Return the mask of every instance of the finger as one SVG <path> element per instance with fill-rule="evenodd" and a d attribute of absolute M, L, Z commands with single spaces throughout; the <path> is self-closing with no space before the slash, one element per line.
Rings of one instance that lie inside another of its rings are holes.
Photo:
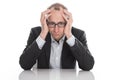
<path fill-rule="evenodd" d="M 41 14 L 41 21 L 44 19 L 43 12 Z"/>
<path fill-rule="evenodd" d="M 68 19 L 65 14 L 62 14 L 62 15 L 66 22 L 67 21 L 68 23 Z"/>
<path fill-rule="evenodd" d="M 44 16 L 50 14 L 51 10 L 49 9 L 47 9 L 47 10 L 43 12 L 43 14 Z"/>
<path fill-rule="evenodd" d="M 51 11 L 52 10 L 48 9 L 46 10 L 40 14 L 42 15 L 40 16 L 45 16 L 46 14 L 50 14 Z"/>
<path fill-rule="evenodd" d="M 48 19 L 51 15 L 52 14 L 48 14 L 48 15 L 44 17 L 44 20 L 45 24 L 47 19 L 48 21 Z"/>
<path fill-rule="evenodd" d="M 43 15 L 45 18 L 45 19 L 49 19 L 48 18 L 51 14 L 51 12 L 50 14 L 51 10 L 48 10 L 44 12 Z"/>
<path fill-rule="evenodd" d="M 48 18 L 49 16 L 50 18 L 51 14 L 46 15 L 48 16 L 44 16 L 43 23 L 46 25 L 47 24 L 46 21 Z"/>
<path fill-rule="evenodd" d="M 66 10 L 64 8 L 64 12 L 65 14 L 68 18 L 72 18 L 72 14 Z"/>
<path fill-rule="evenodd" d="M 64 9 L 63 11 L 67 14 L 70 15 L 72 14 L 67 10 Z"/>
<path fill-rule="evenodd" d="M 46 18 L 47 20 L 51 15 L 51 13 L 47 15 Z"/>
<path fill-rule="evenodd" d="M 66 26 L 71 26 L 73 21 L 71 16 L 70 18 L 69 16 L 69 20 L 67 16 L 66 18 L 66 15 L 63 13 L 62 15 L 64 19 L 65 19 L 67 23 Z"/>
<path fill-rule="evenodd" d="M 48 9 L 46 10 L 45 11 L 41 13 L 41 22 L 45 20 L 43 19 L 45 19 L 49 18 L 47 17 L 51 15 L 49 15 L 51 11 L 51 10 Z"/>

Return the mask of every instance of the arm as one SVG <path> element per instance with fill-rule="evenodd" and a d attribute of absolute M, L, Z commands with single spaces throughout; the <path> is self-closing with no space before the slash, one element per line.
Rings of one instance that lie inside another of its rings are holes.
<path fill-rule="evenodd" d="M 86 37 L 84 31 L 83 34 L 78 38 L 79 39 L 75 38 L 75 43 L 71 48 L 71 50 L 74 56 L 78 62 L 79 66 L 79 68 L 84 69 L 82 70 L 87 70 L 87 71 L 92 69 L 94 64 L 94 59 L 89 50 L 86 43 L 87 43 Z M 78 33 L 78 35 L 79 35 L 79 34 Z"/>
<path fill-rule="evenodd" d="M 90 53 L 88 49 L 87 44 L 86 45 L 87 41 L 85 35 L 86 34 L 82 31 L 75 30 L 74 32 L 75 34 L 73 35 L 78 36 L 74 39 L 73 40 L 72 35 L 73 33 L 71 32 L 72 28 L 72 24 L 73 20 L 72 18 L 72 14 L 66 10 L 64 10 L 64 12 L 63 16 L 67 23 L 65 27 L 65 28 L 64 32 L 66 37 L 67 37 L 68 41 L 67 42 L 69 45 L 73 54 L 73 55 L 78 62 L 80 68 L 84 70 L 89 70 L 93 68 L 94 63 L 94 59 Z M 72 42 L 70 42 L 71 40 L 72 39 Z M 65 16 L 66 15 L 68 16 Z"/>
<path fill-rule="evenodd" d="M 40 50 L 36 42 L 36 38 L 35 37 L 34 32 L 35 31 L 31 30 L 29 38 L 27 42 L 27 45 L 22 54 L 20 57 L 19 64 L 20 62 L 21 67 L 25 70 L 31 69 L 32 67 L 36 62 L 36 61 L 42 50 Z"/>
<path fill-rule="evenodd" d="M 40 22 L 41 20 L 42 30 L 40 27 L 40 32 L 36 29 L 36 31 L 32 29 L 28 40 L 27 45 L 23 52 L 23 53 L 20 57 L 20 58 L 19 62 L 22 68 L 26 70 L 31 69 L 36 62 L 37 58 L 38 58 L 42 51 L 42 48 L 45 42 L 46 35 L 48 34 L 48 27 L 46 23 L 46 22 L 47 17 L 48 17 L 50 16 L 50 10 L 47 10 L 41 13 L 41 17 Z M 45 15 L 48 14 L 48 16 L 46 17 Z M 39 33 L 37 33 L 38 31 Z"/>

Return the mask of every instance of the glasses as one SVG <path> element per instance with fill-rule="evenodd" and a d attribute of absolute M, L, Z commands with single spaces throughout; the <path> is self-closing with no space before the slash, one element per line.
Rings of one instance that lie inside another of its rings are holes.
<path fill-rule="evenodd" d="M 56 26 L 56 25 L 60 28 L 65 27 L 66 23 L 67 22 L 57 22 L 59 23 L 52 22 L 48 22 L 47 20 L 47 23 L 48 27 L 53 28 L 57 27 Z"/>

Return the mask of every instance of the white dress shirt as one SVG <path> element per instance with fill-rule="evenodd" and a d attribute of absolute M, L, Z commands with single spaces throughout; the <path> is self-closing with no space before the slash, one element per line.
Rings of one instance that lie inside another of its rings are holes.
<path fill-rule="evenodd" d="M 61 55 L 64 41 L 65 40 L 65 36 L 62 37 L 59 41 L 60 42 L 55 41 L 53 37 L 51 35 L 51 47 L 50 60 L 50 67 L 53 68 L 61 68 L 61 63 L 60 65 L 61 61 Z M 42 49 L 42 48 L 44 45 L 46 41 L 44 40 L 39 36 L 38 37 L 36 40 L 37 44 L 40 49 Z M 73 46 L 75 43 L 75 38 L 73 35 L 68 39 L 66 41 L 69 46 Z"/>
<path fill-rule="evenodd" d="M 58 41 L 60 42 L 55 41 L 53 37 L 51 35 L 51 48 L 50 61 L 50 67 L 53 68 L 60 68 L 60 66 L 61 54 L 64 41 L 65 36 Z"/>

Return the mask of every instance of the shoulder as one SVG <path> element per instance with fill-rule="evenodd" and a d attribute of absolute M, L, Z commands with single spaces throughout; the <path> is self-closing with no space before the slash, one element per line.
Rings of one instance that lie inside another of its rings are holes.
<path fill-rule="evenodd" d="M 41 30 L 41 26 L 37 26 L 30 29 L 33 31 L 40 31 Z"/>
<path fill-rule="evenodd" d="M 36 27 L 31 28 L 31 31 L 32 33 L 37 35 L 38 34 L 41 32 L 41 27 L 40 26 L 36 26 Z"/>
<path fill-rule="evenodd" d="M 77 37 L 79 37 L 85 34 L 85 31 L 82 30 L 74 27 L 72 27 L 72 34 Z"/>

